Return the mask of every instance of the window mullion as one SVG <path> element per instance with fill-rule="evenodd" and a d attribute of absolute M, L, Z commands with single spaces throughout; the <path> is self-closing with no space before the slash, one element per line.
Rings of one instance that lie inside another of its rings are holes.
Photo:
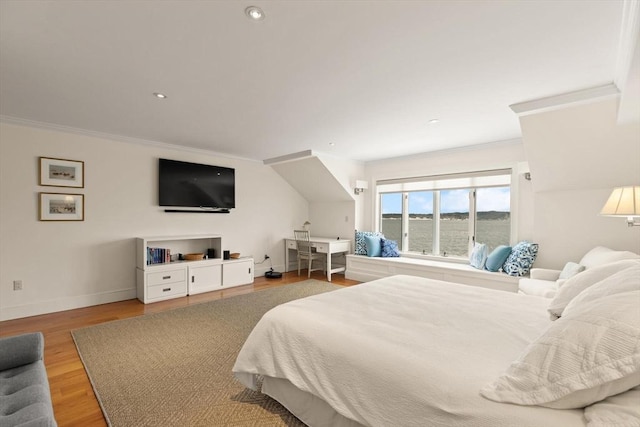
<path fill-rule="evenodd" d="M 440 255 L 440 191 L 433 191 L 433 218 L 432 222 L 433 244 L 433 255 L 437 256 Z"/>
<path fill-rule="evenodd" d="M 476 190 L 474 187 L 469 193 L 469 241 L 468 254 L 470 255 L 473 249 L 475 242 L 475 238 L 476 232 L 475 234 L 476 224 Z"/>
<path fill-rule="evenodd" d="M 403 251 L 409 251 L 409 211 L 408 192 L 404 192 L 402 198 L 402 242 L 401 246 Z"/>

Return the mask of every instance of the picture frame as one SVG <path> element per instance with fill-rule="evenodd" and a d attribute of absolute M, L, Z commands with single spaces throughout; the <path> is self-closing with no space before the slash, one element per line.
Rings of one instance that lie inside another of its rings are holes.
<path fill-rule="evenodd" d="M 39 221 L 84 221 L 84 195 L 80 194 L 56 193 L 39 192 Z"/>
<path fill-rule="evenodd" d="M 67 187 L 84 188 L 84 162 L 82 161 L 54 158 L 40 157 L 40 178 L 39 185 L 44 186 Z"/>

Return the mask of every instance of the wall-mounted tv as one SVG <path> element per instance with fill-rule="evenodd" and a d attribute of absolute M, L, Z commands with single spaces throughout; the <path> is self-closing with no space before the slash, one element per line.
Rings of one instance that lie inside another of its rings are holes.
<path fill-rule="evenodd" d="M 235 170 L 231 168 L 185 162 L 160 158 L 159 163 L 159 205 L 167 207 L 178 207 L 201 208 L 205 210 L 227 210 L 235 207 Z"/>

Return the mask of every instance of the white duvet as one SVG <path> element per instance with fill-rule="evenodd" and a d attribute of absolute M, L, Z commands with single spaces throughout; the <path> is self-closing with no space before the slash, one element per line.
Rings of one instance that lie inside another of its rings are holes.
<path fill-rule="evenodd" d="M 583 410 L 558 410 L 534 406 L 523 406 L 493 402 L 480 396 L 480 388 L 498 377 L 523 350 L 549 326 L 547 299 L 409 276 L 394 276 L 282 304 L 266 313 L 249 336 L 238 356 L 233 370 L 237 378 L 246 386 L 255 389 L 257 376 L 261 375 L 286 379 L 298 388 L 321 398 L 340 414 L 367 426 L 475 426 L 568 427 L 585 425 Z"/>

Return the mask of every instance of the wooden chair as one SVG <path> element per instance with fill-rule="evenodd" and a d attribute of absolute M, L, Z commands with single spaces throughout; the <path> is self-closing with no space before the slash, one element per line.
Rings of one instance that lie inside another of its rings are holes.
<path fill-rule="evenodd" d="M 309 278 L 312 271 L 320 270 L 320 268 L 312 269 L 312 264 L 314 260 L 322 260 L 322 268 L 323 272 L 326 272 L 326 268 L 325 255 L 321 253 L 315 252 L 310 243 L 310 233 L 306 230 L 294 230 L 294 236 L 296 241 L 298 268 L 298 275 L 300 275 L 301 265 L 301 261 L 308 261 L 308 276 Z"/>

